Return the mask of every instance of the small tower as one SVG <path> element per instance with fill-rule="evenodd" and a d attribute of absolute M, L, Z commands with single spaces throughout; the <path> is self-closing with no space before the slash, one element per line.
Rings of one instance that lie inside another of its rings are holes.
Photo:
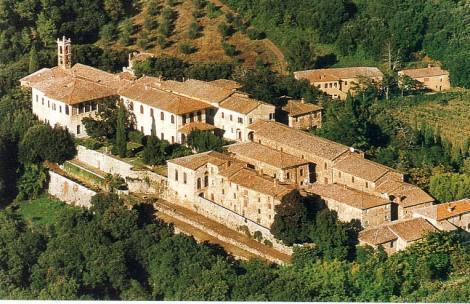
<path fill-rule="evenodd" d="M 72 48 L 71 39 L 66 39 L 64 35 L 61 41 L 61 39 L 57 39 L 58 53 L 58 66 L 67 69 L 71 68 L 72 64 Z"/>

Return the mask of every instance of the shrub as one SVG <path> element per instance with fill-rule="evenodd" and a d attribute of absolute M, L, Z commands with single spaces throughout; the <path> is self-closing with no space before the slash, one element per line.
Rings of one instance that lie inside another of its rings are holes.
<path fill-rule="evenodd" d="M 159 6 L 157 1 L 155 0 L 151 0 L 148 5 L 147 7 L 147 11 L 148 15 L 153 16 L 157 16 L 159 13 Z"/>
<path fill-rule="evenodd" d="M 206 7 L 207 7 L 208 12 L 208 16 L 210 19 L 217 18 L 221 13 L 220 8 L 213 3 L 211 2 L 209 2 Z"/>
<path fill-rule="evenodd" d="M 263 243 L 268 246 L 271 247 L 273 247 L 273 243 L 269 240 L 265 239 Z"/>
<path fill-rule="evenodd" d="M 128 133 L 128 137 L 130 141 L 135 143 L 142 144 L 143 144 L 144 134 L 142 132 L 138 131 L 131 131 Z"/>
<path fill-rule="evenodd" d="M 203 9 L 207 4 L 207 0 L 193 0 L 193 4 L 196 9 Z"/>
<path fill-rule="evenodd" d="M 262 241 L 263 237 L 261 232 L 259 231 L 255 231 L 253 235 L 254 239 L 255 239 L 260 242 Z"/>
<path fill-rule="evenodd" d="M 197 22 L 192 22 L 189 27 L 188 32 L 188 37 L 191 39 L 196 39 L 199 35 L 199 31 L 200 33 L 201 28 Z"/>
<path fill-rule="evenodd" d="M 225 23 L 222 23 L 218 25 L 218 29 L 220 34 L 221 34 L 223 38 L 225 38 L 232 35 L 234 31 L 233 27 L 232 26 Z"/>
<path fill-rule="evenodd" d="M 169 44 L 167 40 L 164 36 L 159 35 L 158 37 L 157 35 L 156 41 L 157 45 L 161 47 L 163 49 L 167 47 L 168 47 Z"/>
<path fill-rule="evenodd" d="M 117 29 L 115 24 L 111 22 L 102 27 L 100 32 L 100 36 L 103 42 L 107 43 L 111 43 L 115 38 L 117 34 Z"/>
<path fill-rule="evenodd" d="M 190 44 L 188 43 L 182 43 L 179 48 L 180 52 L 184 54 L 190 54 L 195 52 L 196 50 L 196 48 Z"/>
<path fill-rule="evenodd" d="M 149 31 L 151 31 L 157 28 L 158 27 L 158 23 L 155 17 L 150 15 L 147 15 L 144 20 L 144 28 Z"/>
<path fill-rule="evenodd" d="M 222 47 L 224 50 L 225 54 L 232 57 L 237 55 L 238 53 L 238 52 L 235 47 L 235 46 L 228 43 L 222 43 Z"/>
<path fill-rule="evenodd" d="M 252 40 L 258 40 L 266 38 L 266 37 L 265 33 L 258 30 L 254 28 L 249 28 L 247 31 L 247 33 L 248 37 Z"/>

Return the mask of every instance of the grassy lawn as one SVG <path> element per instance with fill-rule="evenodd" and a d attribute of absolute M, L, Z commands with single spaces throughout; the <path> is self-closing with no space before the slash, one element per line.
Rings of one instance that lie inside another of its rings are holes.
<path fill-rule="evenodd" d="M 35 200 L 21 202 L 19 205 L 20 207 L 18 212 L 25 220 L 28 224 L 41 225 L 51 225 L 56 223 L 58 218 L 62 211 L 66 209 L 71 207 L 64 203 L 58 200 L 50 198 L 46 196 L 43 196 Z"/>

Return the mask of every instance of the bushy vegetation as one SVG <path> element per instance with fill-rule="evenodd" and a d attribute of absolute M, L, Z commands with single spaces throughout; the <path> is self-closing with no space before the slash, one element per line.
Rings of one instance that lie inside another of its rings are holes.
<path fill-rule="evenodd" d="M 469 253 L 455 233 L 442 233 L 430 235 L 425 242 L 415 244 L 408 249 L 388 258 L 383 251 L 369 248 L 358 248 L 355 253 L 356 258 L 350 261 L 329 258 L 315 247 L 308 246 L 295 249 L 292 265 L 281 266 L 271 265 L 256 260 L 246 261 L 236 261 L 219 247 L 205 243 L 199 244 L 192 238 L 181 234 L 175 235 L 172 228 L 152 216 L 153 208 L 146 204 L 136 204 L 130 209 L 114 194 L 99 194 L 93 198 L 93 207 L 89 210 L 70 207 L 55 208 L 43 199 L 21 206 L 19 214 L 12 208 L 0 211 L 0 256 L 4 257 L 1 264 L 0 297 L 4 299 L 84 299 L 149 300 L 191 300 L 312 301 L 439 301 L 468 302 L 468 277 Z M 44 220 L 31 220 L 31 212 L 26 211 L 34 206 L 36 214 Z M 320 222 L 327 224 L 327 217 Z"/>
<path fill-rule="evenodd" d="M 328 66 L 336 63 L 338 59 L 346 64 L 356 65 L 385 62 L 392 62 L 395 68 L 420 59 L 427 55 L 442 62 L 449 71 L 453 85 L 458 86 L 470 87 L 470 83 L 468 78 L 470 65 L 467 59 L 469 55 L 469 28 L 466 15 L 468 8 L 465 0 L 456 1 L 450 0 L 436 2 L 432 1 L 394 0 L 364 1 L 322 0 L 316 1 L 294 0 L 257 1 L 245 0 L 223 0 L 223 2 L 239 12 L 259 29 L 266 32 L 270 38 L 283 48 L 286 54 L 301 53 L 306 60 L 299 60 L 298 56 L 287 56 L 292 69 Z M 315 44 L 319 48 L 311 48 Z"/>

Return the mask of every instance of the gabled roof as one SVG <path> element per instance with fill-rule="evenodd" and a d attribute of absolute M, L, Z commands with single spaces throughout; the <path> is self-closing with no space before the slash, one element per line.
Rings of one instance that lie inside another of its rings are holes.
<path fill-rule="evenodd" d="M 399 72 L 401 73 L 408 76 L 412 78 L 419 78 L 436 76 L 449 75 L 448 71 L 444 70 L 440 67 L 429 67 L 425 68 L 411 69 L 406 69 Z"/>
<path fill-rule="evenodd" d="M 289 114 L 287 115 L 294 116 L 299 116 L 309 114 L 314 112 L 321 111 L 323 108 L 320 106 L 310 103 L 306 103 L 301 101 L 293 100 L 289 100 L 286 105 L 282 107 L 282 111 L 283 110 Z"/>
<path fill-rule="evenodd" d="M 182 127 L 178 129 L 178 132 L 185 134 L 189 134 L 194 130 L 206 131 L 210 131 L 215 129 L 217 128 L 213 125 L 202 122 L 197 121 L 195 122 L 191 122 L 186 124 Z"/>
<path fill-rule="evenodd" d="M 388 195 L 392 195 L 396 198 L 398 198 L 398 204 L 403 207 L 409 207 L 434 201 L 434 198 L 418 187 L 414 185 L 405 182 L 394 180 L 386 180 L 376 185 L 376 191 L 383 193 L 387 193 Z"/>
<path fill-rule="evenodd" d="M 237 155 L 257 161 L 268 164 L 274 167 L 282 169 L 303 165 L 308 163 L 308 161 L 274 149 L 262 145 L 257 143 L 251 142 L 227 146 L 228 151 Z"/>
<path fill-rule="evenodd" d="M 220 103 L 218 107 L 229 110 L 246 115 L 254 110 L 264 103 L 260 101 L 250 98 L 246 95 L 238 93 L 235 93 Z M 273 108 L 274 112 L 274 106 L 268 105 Z"/>
<path fill-rule="evenodd" d="M 304 190 L 310 193 L 316 194 L 322 197 L 334 200 L 340 203 L 348 205 L 354 208 L 363 210 L 380 206 L 390 204 L 390 201 L 381 197 L 346 187 L 347 186 L 336 184 L 313 184 Z"/>
<path fill-rule="evenodd" d="M 148 77 L 140 79 L 122 90 L 120 90 L 120 95 L 146 104 L 153 107 L 178 115 L 198 111 L 204 109 L 211 108 L 210 104 L 191 98 L 171 93 L 169 91 L 161 89 L 158 82 L 153 82 L 154 79 Z"/>
<path fill-rule="evenodd" d="M 411 219 L 407 219 L 384 224 L 380 226 L 363 230 L 359 234 L 359 240 L 366 243 L 377 246 L 384 243 L 400 238 L 408 242 L 412 242 L 424 238 L 427 233 L 437 232 L 436 228 L 423 218 L 415 218 Z"/>
<path fill-rule="evenodd" d="M 369 181 L 375 182 L 389 172 L 395 171 L 393 169 L 375 162 L 366 159 L 356 154 L 351 153 L 342 159 L 335 163 L 334 168 L 338 170 Z"/>
<path fill-rule="evenodd" d="M 230 156 L 217 152 L 213 151 L 208 151 L 210 152 L 206 152 L 169 160 L 168 159 L 168 163 L 172 163 L 192 170 L 196 170 L 201 167 L 210 163 L 217 166 L 220 166 L 232 160 Z"/>
<path fill-rule="evenodd" d="M 230 96 L 235 90 L 231 89 L 227 89 L 220 86 L 203 81 L 191 79 L 183 82 L 175 81 L 161 81 L 161 89 L 167 90 L 179 95 L 189 97 L 201 101 L 211 103 L 218 103 Z"/>
<path fill-rule="evenodd" d="M 319 69 L 293 72 L 296 79 L 305 79 L 311 82 L 340 81 L 338 80 L 356 78 L 361 76 L 364 77 L 377 78 L 383 77 L 383 73 L 379 69 L 375 67 L 351 67 L 347 68 L 341 68 Z"/>
<path fill-rule="evenodd" d="M 283 124 L 273 121 L 257 120 L 247 128 L 253 131 L 258 136 L 266 138 L 270 140 L 290 147 L 297 150 L 317 156 L 324 159 L 333 160 L 345 152 L 349 151 L 348 147 L 338 143 L 295 129 L 289 127 Z"/>
<path fill-rule="evenodd" d="M 470 212 L 470 199 L 466 198 L 461 200 L 452 202 L 444 203 L 423 208 L 412 211 L 419 215 L 420 215 L 439 221 L 445 220 L 454 217 L 462 215 Z"/>

